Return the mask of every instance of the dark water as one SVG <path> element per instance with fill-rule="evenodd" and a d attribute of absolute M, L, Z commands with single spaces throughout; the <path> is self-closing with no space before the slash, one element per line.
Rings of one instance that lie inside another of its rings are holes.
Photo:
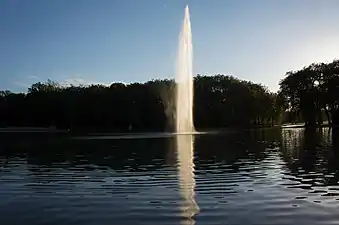
<path fill-rule="evenodd" d="M 1 134 L 0 141 L 0 224 L 94 224 L 155 224 L 243 224 L 339 224 L 339 134 L 327 128 L 315 130 L 293 129 L 271 129 L 229 134 L 198 135 L 194 137 L 188 135 L 179 137 L 128 139 L 73 139 L 48 135 L 19 136 Z"/>

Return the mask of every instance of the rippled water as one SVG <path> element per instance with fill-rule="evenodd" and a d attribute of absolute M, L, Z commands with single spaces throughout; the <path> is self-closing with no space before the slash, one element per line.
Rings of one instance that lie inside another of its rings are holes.
<path fill-rule="evenodd" d="M 269 129 L 237 133 L 172 136 L 130 139 L 104 138 L 77 139 L 38 134 L 33 136 L 4 135 L 0 136 L 0 224 L 163 224 L 316 224 L 339 224 L 339 134 L 328 129 L 309 130 L 295 129 Z"/>

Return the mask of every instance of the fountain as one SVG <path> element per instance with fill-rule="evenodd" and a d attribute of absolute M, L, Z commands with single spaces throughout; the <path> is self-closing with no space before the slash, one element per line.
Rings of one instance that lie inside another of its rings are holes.
<path fill-rule="evenodd" d="M 188 4 L 185 9 L 185 13 L 184 22 L 181 29 L 179 40 L 179 45 L 177 66 L 176 79 L 175 77 L 176 87 L 176 133 L 191 133 L 195 131 L 194 127 L 193 118 L 193 59 L 192 42 L 192 38 L 190 18 Z"/>
<path fill-rule="evenodd" d="M 195 200 L 194 157 L 194 137 L 191 133 L 195 132 L 193 120 L 193 76 L 192 63 L 193 59 L 191 26 L 190 21 L 189 9 L 187 4 L 185 11 L 185 16 L 183 25 L 181 29 L 179 40 L 179 45 L 177 67 L 177 72 L 175 80 L 176 82 L 176 134 L 189 134 L 187 135 L 176 135 L 176 143 L 178 167 L 180 192 L 183 199 L 181 208 L 183 216 L 187 219 L 183 224 L 189 224 L 191 225 L 195 223 L 193 216 L 199 212 L 199 208 Z"/>
<path fill-rule="evenodd" d="M 193 75 L 193 57 L 192 38 L 190 18 L 189 8 L 187 4 L 185 11 L 184 21 L 181 28 L 179 39 L 179 43 L 176 73 L 175 80 L 176 86 L 175 90 L 176 92 L 175 107 L 172 107 L 172 104 L 168 106 L 170 113 L 169 118 L 174 119 L 175 123 L 175 133 L 155 133 L 135 134 L 111 135 L 106 133 L 102 135 L 97 134 L 90 137 L 77 137 L 77 139 L 124 139 L 147 138 L 157 138 L 170 137 L 183 134 L 193 135 L 194 134 L 206 134 L 206 132 L 196 132 L 194 127 L 193 112 L 193 82 L 194 84 Z M 130 125 L 128 129 L 132 132 L 132 126 Z M 175 112 L 175 117 L 171 114 Z M 211 134 L 213 132 L 207 132 Z"/>

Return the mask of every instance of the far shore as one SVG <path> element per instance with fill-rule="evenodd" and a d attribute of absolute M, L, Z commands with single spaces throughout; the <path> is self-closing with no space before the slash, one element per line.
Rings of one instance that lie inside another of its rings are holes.
<path fill-rule="evenodd" d="M 97 136 L 104 135 L 111 135 L 118 136 L 123 135 L 155 133 L 172 133 L 174 132 L 162 131 L 163 132 L 157 131 L 148 131 L 150 130 L 142 131 L 138 130 L 128 132 L 110 131 L 103 131 L 87 130 L 81 131 L 77 129 L 73 130 L 67 129 L 58 129 L 54 127 L 0 127 L 0 133 L 70 133 L 76 135 L 84 134 L 92 136 L 93 135 Z M 326 127 L 335 128 L 339 126 L 334 126 L 329 124 L 325 122 L 324 124 L 312 126 L 306 126 L 305 123 L 297 123 L 293 124 L 293 123 L 279 125 L 267 126 L 269 125 L 261 126 L 254 126 L 246 128 L 228 127 L 222 128 L 198 129 L 192 133 L 201 134 L 206 133 L 221 132 L 221 133 L 234 131 L 249 130 L 263 129 L 272 128 L 291 129 L 296 128 L 319 128 Z"/>
<path fill-rule="evenodd" d="M 69 132 L 69 130 L 59 129 L 54 128 L 56 127 L 2 127 L 4 128 L 0 128 L 0 133 L 65 133 Z"/>

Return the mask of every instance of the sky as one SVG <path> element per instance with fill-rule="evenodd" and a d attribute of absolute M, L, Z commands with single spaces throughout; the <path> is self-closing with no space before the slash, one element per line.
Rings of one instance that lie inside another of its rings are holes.
<path fill-rule="evenodd" d="M 194 73 L 207 75 L 224 74 L 263 84 L 273 91 L 278 91 L 278 84 L 287 71 L 300 69 L 314 62 L 330 62 L 339 56 L 339 1 L 335 0 L 174 0 L 10 0 L 0 0 L 0 90 L 11 90 L 17 92 L 25 92 L 30 85 L 37 82 L 43 82 L 49 79 L 62 83 L 85 84 L 109 84 L 115 82 L 143 82 L 153 79 L 173 78 L 175 74 L 175 66 L 180 28 L 184 18 L 184 8 L 189 3 L 191 18 L 194 54 Z"/>

